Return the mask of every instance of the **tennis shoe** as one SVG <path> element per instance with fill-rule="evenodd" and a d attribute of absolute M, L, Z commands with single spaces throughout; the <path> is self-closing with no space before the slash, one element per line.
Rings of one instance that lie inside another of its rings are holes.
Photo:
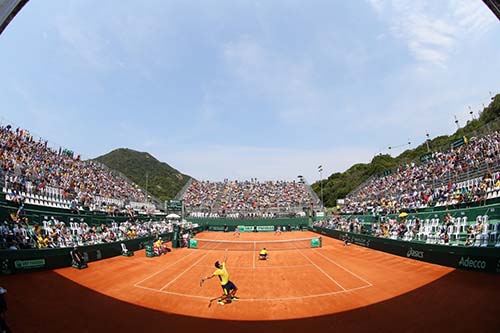
<path fill-rule="evenodd" d="M 230 299 L 233 301 L 237 301 L 240 299 L 238 297 L 234 296 Z"/>
<path fill-rule="evenodd" d="M 221 300 L 219 300 L 218 299 L 217 304 L 222 306 L 226 304 Z"/>

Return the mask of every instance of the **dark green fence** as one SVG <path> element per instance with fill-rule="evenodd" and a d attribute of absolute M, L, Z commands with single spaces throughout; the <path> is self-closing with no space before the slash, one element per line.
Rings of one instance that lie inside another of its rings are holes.
<path fill-rule="evenodd" d="M 130 219 L 130 217 L 124 215 L 112 216 L 102 212 L 92 212 L 88 210 L 84 210 L 77 214 L 73 214 L 67 209 L 26 204 L 25 203 L 24 215 L 29 218 L 30 224 L 39 223 L 46 217 L 49 219 L 53 217 L 60 221 L 67 223 L 71 221 L 78 222 L 84 222 L 91 226 L 103 224 L 108 224 L 112 222 L 124 222 Z M 5 194 L 0 194 L 0 221 L 10 221 L 10 214 L 17 212 L 19 206 L 9 201 L 5 201 Z M 143 215 L 139 215 L 135 219 L 142 221 L 150 220 L 152 217 Z M 164 217 L 159 215 L 156 219 Z"/>
<path fill-rule="evenodd" d="M 199 224 L 204 230 L 217 231 L 224 231 L 225 226 L 230 231 L 234 231 L 237 226 L 256 227 L 264 227 L 259 231 L 264 231 L 265 227 L 274 226 L 274 227 L 281 226 L 283 231 L 286 226 L 287 229 L 297 230 L 307 228 L 309 225 L 309 218 L 284 218 L 262 219 L 242 219 L 202 218 L 188 218 L 189 221 Z"/>
<path fill-rule="evenodd" d="M 430 211 L 410 212 L 407 219 L 418 217 L 421 220 L 436 218 L 438 218 L 442 221 L 444 215 L 450 213 L 452 217 L 460 217 L 467 216 L 467 220 L 471 222 L 475 220 L 478 215 L 488 215 L 490 221 L 491 220 L 500 219 L 500 203 L 493 204 L 474 207 L 453 209 L 444 207 L 440 207 L 442 210 Z M 341 216 L 348 218 L 355 217 L 366 223 L 372 223 L 377 221 L 378 217 L 371 215 L 353 215 L 347 214 Z M 313 220 L 315 221 L 329 219 L 329 217 L 314 217 Z M 398 214 L 390 214 L 386 216 L 392 218 L 397 218 Z"/>
<path fill-rule="evenodd" d="M 311 230 L 317 233 L 334 238 L 344 240 L 346 237 L 351 243 L 377 250 L 405 257 L 446 266 L 463 269 L 493 273 L 500 273 L 500 248 L 462 247 L 416 243 L 376 237 L 316 227 L 312 227 Z"/>
<path fill-rule="evenodd" d="M 71 266 L 71 259 L 70 252 L 73 248 L 60 248 L 56 249 L 10 250 L 0 250 L 0 272 L 3 274 L 8 274 L 38 270 L 52 269 Z M 121 243 L 124 243 L 129 251 L 135 251 L 144 248 L 144 244 L 154 239 L 154 235 L 130 240 L 95 245 L 83 246 L 79 246 L 79 249 L 89 262 L 121 255 L 122 251 Z M 172 238 L 172 233 L 161 235 L 161 238 L 165 241 L 170 241 Z"/>
<path fill-rule="evenodd" d="M 431 207 L 420 209 L 410 212 L 413 214 L 418 214 L 420 219 L 420 215 L 425 216 L 425 214 L 430 215 L 436 214 L 440 215 L 446 212 L 455 211 L 453 212 L 462 211 L 468 211 L 470 208 L 473 212 L 475 210 L 478 212 L 484 211 L 492 207 L 500 207 L 500 197 L 495 198 L 486 200 L 486 205 L 484 201 L 478 201 L 470 203 L 463 203 L 454 205 L 435 207 Z M 360 216 L 372 216 L 370 215 L 357 215 Z M 497 212 L 497 213 L 500 218 L 500 212 Z"/>

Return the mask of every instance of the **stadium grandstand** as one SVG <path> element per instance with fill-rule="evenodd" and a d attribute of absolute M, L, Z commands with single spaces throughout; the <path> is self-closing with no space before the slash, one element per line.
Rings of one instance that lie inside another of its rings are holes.
<path fill-rule="evenodd" d="M 296 217 L 305 217 L 307 211 L 311 211 L 317 208 L 319 200 L 309 185 L 303 181 L 259 181 L 255 178 L 248 181 L 234 181 L 226 180 L 222 182 L 193 181 L 181 196 L 185 204 L 187 213 L 192 217 L 231 218 L 274 218 L 283 216 Z"/>
<path fill-rule="evenodd" d="M 434 207 L 456 207 L 497 198 L 500 187 L 500 135 L 497 131 L 481 137 L 463 138 L 447 151 L 429 153 L 421 163 L 413 162 L 402 165 L 383 176 L 374 178 L 345 199 L 345 204 L 340 210 L 344 213 L 394 213 L 404 210 L 416 210 Z"/>
<path fill-rule="evenodd" d="M 489 123 L 485 126 L 476 130 L 473 135 L 456 140 L 451 146 L 426 154 L 417 162 L 406 163 L 393 170 L 387 170 L 381 175 L 371 178 L 353 191 L 344 199 L 340 201 L 339 212 L 343 215 L 333 216 L 328 220 L 316 221 L 315 225 L 331 229 L 372 235 L 378 237 L 431 244 L 485 247 L 500 247 L 499 231 L 500 227 L 500 217 L 496 212 L 500 197 L 500 137 L 497 120 Z"/>
<path fill-rule="evenodd" d="M 2 183 L 1 212 L 2 224 L 0 228 L 0 249 L 28 249 L 59 248 L 101 244 L 172 232 L 172 221 L 167 221 L 164 213 L 148 200 L 140 188 L 106 167 L 94 161 L 84 161 L 71 150 L 61 148 L 57 150 L 50 147 L 47 141 L 41 139 L 35 140 L 28 130 L 18 128 L 14 129 L 11 125 L 1 125 L 0 130 L 0 178 Z"/>
<path fill-rule="evenodd" d="M 144 192 L 136 185 L 116 175 L 96 161 L 84 161 L 71 150 L 60 148 L 56 150 L 48 146 L 48 142 L 41 139 L 35 140 L 29 131 L 5 125 L 0 127 L 0 170 L 3 183 L 2 192 L 7 196 L 5 200 L 32 205 L 67 209 L 75 211 L 103 211 L 111 213 L 128 213 L 132 210 L 155 211 L 155 206 L 147 201 Z"/>

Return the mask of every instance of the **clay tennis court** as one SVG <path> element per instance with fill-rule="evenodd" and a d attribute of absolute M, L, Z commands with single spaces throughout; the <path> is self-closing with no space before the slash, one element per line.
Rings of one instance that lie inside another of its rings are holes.
<path fill-rule="evenodd" d="M 498 332 L 500 321 L 495 305 L 500 296 L 499 277 L 494 275 L 456 270 L 396 256 L 353 245 L 346 247 L 339 241 L 323 237 L 323 248 L 309 248 L 306 241 L 298 242 L 284 250 L 270 250 L 270 261 L 258 261 L 259 242 L 248 250 L 230 250 L 238 247 L 231 243 L 213 243 L 205 249 L 177 249 L 162 257 L 146 258 L 144 251 L 138 251 L 134 257 L 118 257 L 90 263 L 89 268 L 81 271 L 72 268 L 4 277 L 1 282 L 8 291 L 9 310 L 7 320 L 15 332 L 71 331 L 75 332 L 144 331 L 150 329 L 168 332 L 192 331 L 207 332 L 221 326 L 229 332 L 297 332 L 333 328 L 348 331 L 372 331 L 378 328 L 387 331 L 460 331 Z M 227 266 L 232 281 L 238 286 L 239 301 L 221 306 L 214 303 L 209 307 L 209 301 L 222 293 L 218 279 L 208 280 L 200 287 L 200 278 L 209 275 L 215 270 L 214 262 L 223 258 L 225 248 L 229 248 Z M 200 233 L 195 238 L 250 242 L 268 240 L 305 239 L 319 236 L 310 232 L 291 232 L 278 236 L 273 233 L 242 233 L 238 239 L 231 233 Z"/>

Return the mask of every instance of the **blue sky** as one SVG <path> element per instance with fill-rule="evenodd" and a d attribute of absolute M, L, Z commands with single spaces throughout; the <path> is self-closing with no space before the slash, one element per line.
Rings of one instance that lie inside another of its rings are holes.
<path fill-rule="evenodd" d="M 319 179 L 317 165 L 323 165 L 325 175 L 344 170 L 353 164 L 369 162 L 376 153 L 389 153 L 387 147 L 403 145 L 410 139 L 412 148 L 423 142 L 427 132 L 433 137 L 455 131 L 454 114 L 464 125 L 469 116 L 469 105 L 476 112 L 489 102 L 490 93 L 500 93 L 500 42 L 500 23 L 480 0 L 429 0 L 277 1 L 174 0 L 117 1 L 65 0 L 63 6 L 61 1 L 30 1 L 0 36 L 0 96 L 1 122 L 29 129 L 35 136 L 47 138 L 52 145 L 71 148 L 86 158 L 94 158 L 121 146 L 147 152 L 196 179 L 295 179 L 300 173 L 311 183 Z M 391 150 L 397 155 L 404 150 L 400 148 Z"/>

